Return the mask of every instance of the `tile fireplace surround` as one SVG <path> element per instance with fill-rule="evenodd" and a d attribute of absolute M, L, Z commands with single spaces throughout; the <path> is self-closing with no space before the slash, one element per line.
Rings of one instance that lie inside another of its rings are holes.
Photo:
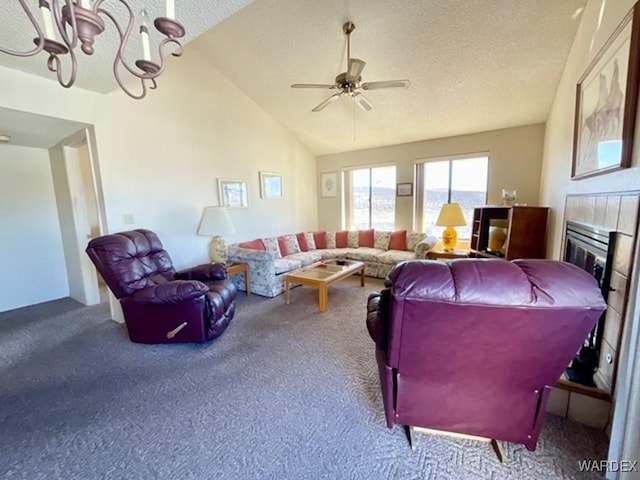
<path fill-rule="evenodd" d="M 598 389 L 591 389 L 562 381 L 559 387 L 553 389 L 550 399 L 548 411 L 591 426 L 609 429 L 615 396 L 615 384 L 619 357 L 623 338 L 628 333 L 631 320 L 627 311 L 629 280 L 631 276 L 632 268 L 638 268 L 632 264 L 637 235 L 640 191 L 629 192 L 578 194 L 566 196 L 563 229 L 568 221 L 581 223 L 616 232 L 616 240 L 611 275 L 611 291 L 608 297 L 606 318 L 598 371 L 595 376 Z M 562 239 L 562 252 L 564 252 L 566 239 Z M 606 359 L 609 354 L 613 360 L 610 364 Z"/>

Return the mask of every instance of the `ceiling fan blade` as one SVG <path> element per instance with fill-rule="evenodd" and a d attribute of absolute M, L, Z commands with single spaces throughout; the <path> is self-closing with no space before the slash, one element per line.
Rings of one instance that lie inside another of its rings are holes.
<path fill-rule="evenodd" d="M 356 58 L 350 58 L 349 62 L 347 74 L 347 79 L 353 81 L 357 81 L 359 78 L 366 64 L 366 62 Z"/>
<path fill-rule="evenodd" d="M 312 109 L 312 112 L 318 112 L 324 109 L 326 106 L 335 101 L 343 94 L 343 92 L 339 92 L 332 95 L 325 100 L 321 103 Z"/>
<path fill-rule="evenodd" d="M 308 88 L 329 89 L 333 89 L 337 88 L 335 84 L 311 84 L 301 83 L 291 84 L 291 88 Z"/>
<path fill-rule="evenodd" d="M 353 97 L 355 101 L 358 105 L 360 107 L 365 111 L 370 111 L 374 109 L 374 107 L 372 103 L 363 95 L 359 92 L 358 92 L 353 95 Z"/>
<path fill-rule="evenodd" d="M 392 81 L 385 81 L 371 82 L 363 83 L 361 87 L 364 90 L 370 90 L 386 88 L 390 88 L 401 87 L 408 88 L 410 84 L 410 80 L 394 80 Z"/>

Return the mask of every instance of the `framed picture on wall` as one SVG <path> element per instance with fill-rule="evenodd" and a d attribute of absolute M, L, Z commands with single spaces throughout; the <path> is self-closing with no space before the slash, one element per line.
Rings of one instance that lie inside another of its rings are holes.
<path fill-rule="evenodd" d="M 397 190 L 396 195 L 399 196 L 412 196 L 413 194 L 413 184 L 409 182 L 410 183 L 398 183 L 397 186 Z"/>
<path fill-rule="evenodd" d="M 637 3 L 621 23 L 595 57 L 577 83 L 572 166 L 571 178 L 575 180 L 629 167 L 631 162 L 637 107 L 640 69 L 640 3 Z"/>
<path fill-rule="evenodd" d="M 332 172 L 330 173 L 323 173 L 321 176 L 321 197 L 335 197 L 337 194 L 337 172 Z"/>
<path fill-rule="evenodd" d="M 265 198 L 269 199 L 276 198 L 283 198 L 283 190 L 282 177 L 280 174 L 271 172 L 259 172 L 260 178 L 260 186 L 261 198 Z"/>
<path fill-rule="evenodd" d="M 218 188 L 219 204 L 228 208 L 248 208 L 248 191 L 246 182 L 240 180 L 218 179 Z"/>

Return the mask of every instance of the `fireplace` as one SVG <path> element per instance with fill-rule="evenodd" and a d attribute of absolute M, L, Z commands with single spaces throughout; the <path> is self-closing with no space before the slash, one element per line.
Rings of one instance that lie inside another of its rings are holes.
<path fill-rule="evenodd" d="M 566 238 L 564 260 L 570 263 L 574 264 L 590 273 L 597 279 L 603 296 L 606 302 L 610 288 L 611 270 L 615 245 L 616 232 L 595 226 L 567 221 L 565 233 Z M 598 387 L 594 381 L 593 376 L 598 367 L 601 347 L 604 331 L 605 311 L 586 339 L 584 344 L 567 370 L 567 375 L 571 381 L 591 387 Z"/>

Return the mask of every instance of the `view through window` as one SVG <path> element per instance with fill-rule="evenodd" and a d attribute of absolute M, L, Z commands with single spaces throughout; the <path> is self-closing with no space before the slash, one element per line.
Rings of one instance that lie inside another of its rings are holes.
<path fill-rule="evenodd" d="M 373 228 L 379 230 L 385 230 L 392 231 L 395 226 L 396 171 L 395 166 L 385 166 L 351 170 L 348 177 L 350 183 L 349 210 L 350 215 L 349 222 L 349 229 L 358 230 Z"/>
<path fill-rule="evenodd" d="M 481 157 L 427 162 L 417 165 L 417 175 L 418 183 L 423 188 L 417 188 L 418 202 L 419 208 L 417 213 L 420 217 L 418 223 L 424 232 L 430 235 L 440 236 L 443 227 L 437 227 L 435 224 L 443 203 L 459 203 L 461 207 L 468 225 L 464 227 L 456 227 L 460 239 L 471 239 L 471 226 L 474 207 L 485 205 L 487 196 L 488 166 L 488 156 Z"/>

